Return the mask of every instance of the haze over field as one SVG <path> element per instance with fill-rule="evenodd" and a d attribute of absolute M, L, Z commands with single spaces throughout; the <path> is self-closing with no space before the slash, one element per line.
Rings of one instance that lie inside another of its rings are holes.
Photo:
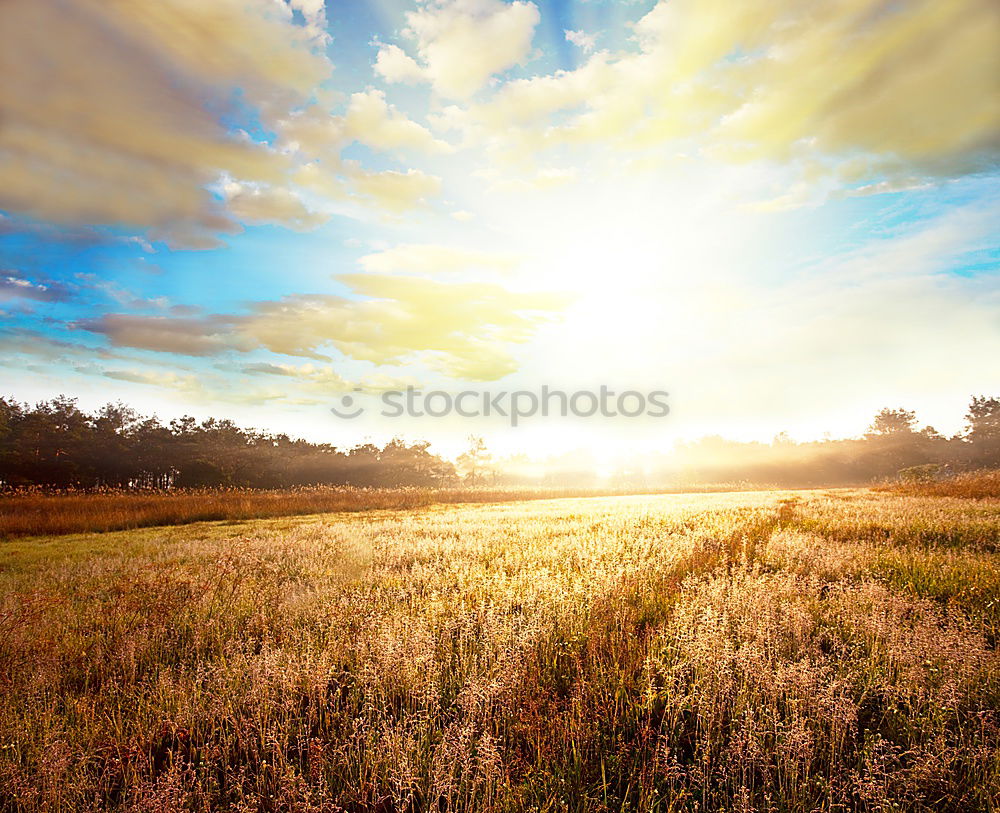
<path fill-rule="evenodd" d="M 117 398 L 169 419 L 187 412 L 346 445 L 359 439 L 428 438 L 439 453 L 456 454 L 474 430 L 500 452 L 667 448 L 673 440 L 715 433 L 741 439 L 858 435 L 880 407 L 903 405 L 946 434 L 958 432 L 969 393 L 996 392 L 1000 349 L 997 158 L 1000 106 L 1000 9 L 989 0 L 796 2 L 591 2 L 232 0 L 162 2 L 13 0 L 0 13 L 0 343 L 5 360 L 3 392 L 31 400 L 68 391 L 90 408 Z M 337 420 L 328 410 L 345 393 L 373 394 L 410 385 L 448 391 L 610 388 L 671 393 L 667 419 L 526 421 L 522 426 L 460 418 Z"/>

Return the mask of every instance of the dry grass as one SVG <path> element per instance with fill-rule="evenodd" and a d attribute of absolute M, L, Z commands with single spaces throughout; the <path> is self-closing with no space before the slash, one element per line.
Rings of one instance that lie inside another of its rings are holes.
<path fill-rule="evenodd" d="M 0 495 L 0 538 L 112 531 L 217 520 L 231 521 L 334 512 L 352 512 L 382 509 L 410 509 L 434 504 L 503 502 L 507 501 L 615 494 L 614 490 L 551 488 L 459 488 L 449 489 L 397 488 L 311 487 L 279 490 L 229 489 L 195 489 L 166 492 L 123 490 L 109 490 L 101 492 L 55 493 L 28 490 Z"/>
<path fill-rule="evenodd" d="M 912 482 L 902 482 L 879 486 L 877 490 L 887 491 L 899 494 L 950 497 L 977 499 L 1000 499 L 1000 469 L 989 469 L 959 474 L 953 477 L 937 480 L 931 479 Z"/>
<path fill-rule="evenodd" d="M 996 503 L 851 492 L 766 493 L 590 499 L 332 515 L 6 543 L 0 585 L 0 806 L 9 811 L 90 810 L 375 811 L 957 811 L 994 809 L 1000 794 L 1000 658 L 997 654 L 1000 508 Z"/>

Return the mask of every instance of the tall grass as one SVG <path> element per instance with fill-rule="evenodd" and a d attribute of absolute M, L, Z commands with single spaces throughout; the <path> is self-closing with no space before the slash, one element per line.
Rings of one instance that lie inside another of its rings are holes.
<path fill-rule="evenodd" d="M 577 500 L 446 507 L 436 511 L 359 513 L 198 528 L 197 537 L 181 528 L 51 541 L 47 557 L 13 556 L 0 575 L 0 810 L 255 811 L 699 811 L 990 810 L 1000 796 L 1000 665 L 996 636 L 997 554 L 984 544 L 928 545 L 918 531 L 933 528 L 955 540 L 975 539 L 983 516 L 1000 530 L 1000 507 L 860 493 L 834 496 L 780 493 Z M 853 533 L 865 512 L 889 537 Z"/>
<path fill-rule="evenodd" d="M 1000 469 L 988 469 L 978 471 L 962 473 L 949 478 L 920 480 L 908 482 L 896 482 L 880 486 L 877 489 L 899 494 L 984 499 L 1000 499 Z"/>
<path fill-rule="evenodd" d="M 616 489 L 524 488 L 367 488 L 318 486 L 276 490 L 240 489 L 181 489 L 169 491 L 112 490 L 50 493 L 38 489 L 0 493 L 0 538 L 10 537 L 100 532 L 205 521 L 240 520 L 334 512 L 352 512 L 382 509 L 403 510 L 438 504 L 465 503 L 484 503 L 583 496 L 624 494 Z M 721 491 L 739 487 L 722 485 L 709 490 Z"/>

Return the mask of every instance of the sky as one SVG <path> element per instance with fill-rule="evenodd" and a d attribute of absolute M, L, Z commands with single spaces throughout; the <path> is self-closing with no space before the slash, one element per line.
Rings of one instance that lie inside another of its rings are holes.
<path fill-rule="evenodd" d="M 706 434 L 765 440 L 784 430 L 798 439 L 860 435 L 878 408 L 904 406 L 944 433 L 958 432 L 970 394 L 1000 394 L 1000 6 L 990 0 L 869 0 L 649 1 L 359 0 L 9 0 L 0 7 L 0 392 L 28 402 L 66 392 L 89 408 L 118 399 L 167 420 L 188 413 L 345 445 L 395 436 L 426 439 L 453 455 L 474 432 L 502 451 L 553 454 L 583 446 L 606 453 L 656 449 Z M 384 397 L 409 386 L 422 393 L 597 392 L 669 392 L 668 415 L 510 418 L 383 416 Z M 363 414 L 344 419 L 345 403 Z"/>

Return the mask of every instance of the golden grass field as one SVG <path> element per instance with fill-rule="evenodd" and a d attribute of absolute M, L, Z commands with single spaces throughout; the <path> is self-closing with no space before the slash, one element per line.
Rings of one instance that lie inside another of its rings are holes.
<path fill-rule="evenodd" d="M 384 510 L 9 540 L 0 545 L 0 809 L 7 811 L 378 811 L 996 811 L 1000 797 L 1000 501 L 842 490 L 598 498 Z"/>
<path fill-rule="evenodd" d="M 50 493 L 42 490 L 24 490 L 0 495 L 0 538 L 121 530 L 216 520 L 241 520 L 335 512 L 354 512 L 381 509 L 409 509 L 438 504 L 463 503 L 487 503 L 567 497 L 622 495 L 618 489 L 544 487 L 472 488 L 362 488 L 347 486 L 312 486 L 289 489 L 209 488 L 164 491 L 146 490 L 117 490 Z M 710 491 L 732 490 L 732 486 L 715 486 Z M 704 488 L 686 488 L 677 491 L 700 491 Z"/>
<path fill-rule="evenodd" d="M 0 538 L 120 530 L 215 520 L 241 520 L 334 512 L 351 512 L 381 509 L 411 509 L 439 503 L 466 502 L 494 502 L 514 499 L 562 495 L 555 489 L 546 492 L 476 489 L 361 488 L 344 486 L 317 486 L 291 489 L 184 489 L 167 492 L 122 490 L 71 493 L 49 493 L 31 490 L 0 496 Z"/>

